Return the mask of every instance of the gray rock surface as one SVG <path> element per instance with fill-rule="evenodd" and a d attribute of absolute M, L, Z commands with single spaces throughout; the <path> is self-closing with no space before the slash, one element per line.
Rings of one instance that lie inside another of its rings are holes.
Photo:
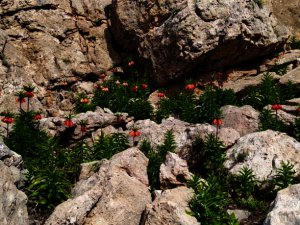
<path fill-rule="evenodd" d="M 240 133 L 241 136 L 258 131 L 259 127 L 259 112 L 254 109 L 253 107 L 248 105 L 240 107 L 227 105 L 221 108 L 223 127 L 229 127 L 233 128 Z"/>
<path fill-rule="evenodd" d="M 57 225 L 62 224 L 75 225 L 79 225 L 83 224 L 88 225 L 108 225 L 112 224 L 117 225 L 137 225 L 140 221 L 147 204 L 151 203 L 151 198 L 148 186 L 147 169 L 148 159 L 136 148 L 131 148 L 113 156 L 110 160 L 106 160 L 102 161 L 98 171 L 87 178 L 86 175 L 77 183 L 72 192 L 73 198 L 57 206 L 52 214 L 44 225 Z"/>
<path fill-rule="evenodd" d="M 300 143 L 293 138 L 288 136 L 287 134 L 274 131 L 270 130 L 260 132 L 252 133 L 244 136 L 239 139 L 236 144 L 226 151 L 227 159 L 225 165 L 230 171 L 231 173 L 236 174 L 244 167 L 248 167 L 253 170 L 253 172 L 257 179 L 262 180 L 270 178 L 276 173 L 276 169 L 280 168 L 282 162 L 286 162 L 288 161 L 294 165 L 294 169 L 298 175 L 300 172 Z M 245 155 L 245 159 L 241 162 L 238 161 L 239 155 Z"/>
<path fill-rule="evenodd" d="M 129 49 L 133 47 L 138 47 L 140 55 L 149 61 L 152 66 L 154 73 L 154 78 L 161 84 L 165 83 L 172 79 L 185 76 L 190 71 L 198 66 L 203 70 L 208 69 L 214 69 L 263 55 L 271 52 L 283 46 L 289 35 L 289 33 L 286 28 L 279 26 L 274 16 L 271 15 L 267 7 L 259 7 L 254 1 L 240 0 L 225 0 L 221 2 L 217 0 L 207 0 L 197 1 L 183 0 L 157 1 L 143 0 L 139 2 L 132 0 L 115 0 L 112 5 L 113 10 L 111 20 L 113 35 L 120 44 Z"/>
<path fill-rule="evenodd" d="M 201 225 L 195 218 L 187 214 L 188 209 L 188 203 L 193 195 L 192 191 L 186 187 L 177 187 L 177 188 L 164 191 L 161 195 L 156 198 L 152 204 L 147 206 L 146 214 L 146 220 L 145 225 Z"/>
<path fill-rule="evenodd" d="M 166 156 L 166 160 L 165 161 L 160 167 L 160 173 L 159 175 L 161 188 L 164 189 L 173 188 L 177 186 L 180 186 L 185 185 L 186 182 L 192 178 L 192 173 L 189 172 L 188 166 L 186 161 L 180 158 L 177 154 L 169 152 L 168 152 Z"/>
<path fill-rule="evenodd" d="M 264 225 L 284 225 L 291 224 L 295 225 L 300 224 L 300 184 L 296 184 L 288 187 L 278 192 L 277 195 L 276 199 L 273 201 L 271 209 L 267 216 L 266 220 L 264 221 Z"/>
<path fill-rule="evenodd" d="M 27 196 L 22 191 L 18 190 L 15 184 L 16 180 L 11 168 L 7 166 L 0 160 L 0 200 L 1 198 L 0 205 L 0 225 L 28 225 L 29 223 L 27 209 Z"/>

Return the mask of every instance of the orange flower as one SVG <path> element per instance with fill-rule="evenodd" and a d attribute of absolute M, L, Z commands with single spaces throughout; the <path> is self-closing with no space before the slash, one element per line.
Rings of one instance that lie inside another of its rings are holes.
<path fill-rule="evenodd" d="M 144 89 L 147 89 L 148 87 L 148 85 L 144 83 L 142 85 L 141 83 L 141 87 Z"/>
<path fill-rule="evenodd" d="M 80 102 L 84 104 L 88 104 L 89 102 L 88 98 L 81 98 Z"/>
<path fill-rule="evenodd" d="M 165 94 L 163 92 L 159 92 L 158 91 L 157 96 L 161 98 L 165 97 Z"/>
<path fill-rule="evenodd" d="M 108 92 L 109 91 L 108 87 L 102 87 L 102 89 L 100 89 L 104 92 Z"/>
<path fill-rule="evenodd" d="M 190 91 L 195 89 L 195 85 L 193 84 L 187 84 L 185 87 L 185 89 Z"/>
<path fill-rule="evenodd" d="M 138 86 L 133 86 L 132 90 L 135 92 L 139 91 L 138 90 Z"/>
<path fill-rule="evenodd" d="M 220 119 L 214 119 L 212 123 L 214 125 L 216 125 L 221 126 L 222 124 L 222 120 Z"/>
<path fill-rule="evenodd" d="M 34 120 L 38 120 L 42 119 L 42 118 L 41 114 L 37 114 L 34 116 Z"/>
<path fill-rule="evenodd" d="M 282 109 L 282 105 L 278 104 L 274 104 L 273 106 L 272 104 L 272 108 L 271 106 L 272 110 L 274 110 L 276 111 Z"/>
<path fill-rule="evenodd" d="M 127 82 L 123 82 L 122 84 L 124 87 L 128 86 L 128 83 Z"/>
<path fill-rule="evenodd" d="M 74 122 L 70 119 L 66 119 L 64 122 L 64 124 L 67 128 L 72 127 L 74 126 Z"/>

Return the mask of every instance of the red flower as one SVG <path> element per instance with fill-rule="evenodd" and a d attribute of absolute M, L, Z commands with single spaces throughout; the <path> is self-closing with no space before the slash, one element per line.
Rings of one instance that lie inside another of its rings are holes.
<path fill-rule="evenodd" d="M 102 89 L 100 89 L 104 92 L 108 92 L 109 91 L 108 87 L 102 87 Z"/>
<path fill-rule="evenodd" d="M 22 103 L 24 103 L 26 100 L 23 98 L 17 98 L 17 102 Z"/>
<path fill-rule="evenodd" d="M 187 84 L 185 87 L 185 89 L 190 91 L 195 89 L 195 85 L 193 84 Z"/>
<path fill-rule="evenodd" d="M 99 78 L 102 80 L 104 80 L 106 76 L 107 75 L 103 73 L 101 74 L 100 74 Z"/>
<path fill-rule="evenodd" d="M 161 98 L 165 97 L 165 94 L 163 92 L 159 92 L 158 91 L 157 96 Z"/>
<path fill-rule="evenodd" d="M 86 132 L 87 130 L 87 126 L 85 125 L 81 125 L 80 128 L 81 132 Z"/>
<path fill-rule="evenodd" d="M 30 98 L 34 97 L 34 93 L 32 91 L 28 91 L 26 92 L 25 93 L 26 97 Z"/>
<path fill-rule="evenodd" d="M 34 120 L 38 120 L 42 119 L 42 118 L 41 114 L 37 114 L 34 116 Z"/>
<path fill-rule="evenodd" d="M 74 122 L 70 119 L 66 119 L 64 122 L 64 124 L 67 128 L 72 127 L 74 126 Z"/>
<path fill-rule="evenodd" d="M 139 91 L 138 90 L 138 86 L 133 86 L 132 90 L 135 92 Z"/>
<path fill-rule="evenodd" d="M 148 87 L 148 85 L 144 83 L 142 85 L 141 83 L 141 87 L 144 89 L 147 89 Z"/>
<path fill-rule="evenodd" d="M 300 115 L 300 108 L 299 106 L 296 110 Z"/>
<path fill-rule="evenodd" d="M 222 120 L 220 119 L 214 119 L 212 123 L 214 125 L 216 125 L 221 126 L 222 124 Z"/>
<path fill-rule="evenodd" d="M 81 98 L 80 102 L 84 104 L 88 104 L 89 102 L 88 98 Z"/>
<path fill-rule="evenodd" d="M 272 110 L 277 110 L 275 111 L 282 109 L 282 105 L 278 104 L 274 104 L 273 106 L 272 104 L 272 108 L 271 106 Z"/>
<path fill-rule="evenodd" d="M 135 65 L 135 63 L 132 59 L 129 63 L 128 61 L 128 66 L 130 67 Z"/>
<path fill-rule="evenodd" d="M 124 87 L 128 86 L 128 83 L 127 82 L 123 82 L 122 84 Z"/>
<path fill-rule="evenodd" d="M 1 119 L 1 121 L 7 124 L 10 124 L 14 122 L 12 121 L 14 121 L 12 117 L 5 117 Z"/>
<path fill-rule="evenodd" d="M 136 130 L 133 130 L 129 132 L 129 135 L 132 137 L 136 137 L 140 136 L 141 133 L 140 132 Z"/>

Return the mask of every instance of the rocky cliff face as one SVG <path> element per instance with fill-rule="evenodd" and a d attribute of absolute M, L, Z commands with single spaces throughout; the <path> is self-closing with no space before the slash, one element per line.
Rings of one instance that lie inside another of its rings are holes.
<path fill-rule="evenodd" d="M 108 30 L 107 21 L 104 10 L 105 6 L 111 2 L 103 1 L 87 0 L 83 1 L 71 0 L 31 0 L 27 1 L 15 0 L 1 1 L 0 6 L 0 56 L 1 60 L 0 69 L 0 83 L 2 94 L 0 101 L 4 108 L 14 108 L 7 102 L 13 96 L 9 95 L 28 82 L 37 84 L 40 94 L 39 99 L 41 103 L 40 107 L 52 108 L 55 104 L 70 98 L 65 90 L 70 88 L 74 83 L 87 79 L 91 79 L 102 71 L 110 69 L 114 63 L 118 63 L 120 59 L 118 55 L 112 48 L 110 34 Z M 71 104 L 66 100 L 63 105 L 66 111 Z M 59 95 L 52 90 L 62 90 Z"/>
<path fill-rule="evenodd" d="M 141 1 L 127 0 L 117 0 L 113 1 L 112 30 L 119 43 L 128 48 L 134 46 L 139 48 L 139 52 L 142 56 L 150 61 L 158 83 L 163 84 L 171 80 L 184 76 L 192 70 L 196 68 L 201 68 L 201 70 L 211 70 L 226 66 L 270 53 L 282 47 L 289 34 L 286 28 L 278 25 L 275 18 L 265 6 L 261 7 L 257 5 L 254 1 L 238 0 L 227 0 L 223 1 L 213 0 L 189 1 L 190 0 L 178 1 L 174 0 L 153 2 L 146 0 Z M 130 35 L 131 39 L 125 38 Z"/>

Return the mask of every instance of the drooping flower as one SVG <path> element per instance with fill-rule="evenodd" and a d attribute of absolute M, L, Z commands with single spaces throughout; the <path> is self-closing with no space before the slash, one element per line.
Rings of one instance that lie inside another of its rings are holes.
<path fill-rule="evenodd" d="M 34 120 L 41 120 L 42 119 L 42 115 L 39 113 L 38 113 L 34 116 Z"/>
<path fill-rule="evenodd" d="M 147 89 L 148 87 L 149 86 L 145 83 L 142 83 L 141 85 L 142 89 Z"/>
<path fill-rule="evenodd" d="M 88 104 L 89 103 L 89 99 L 87 98 L 82 98 L 81 97 L 80 102 L 84 104 Z"/>
<path fill-rule="evenodd" d="M 185 87 L 185 89 L 191 91 L 195 89 L 195 85 L 193 84 L 187 84 Z"/>
<path fill-rule="evenodd" d="M 222 124 L 222 120 L 218 118 L 219 119 L 214 119 L 212 123 L 214 125 L 221 126 Z"/>
<path fill-rule="evenodd" d="M 25 96 L 28 98 L 30 98 L 34 97 L 34 93 L 33 92 L 35 88 L 32 84 L 26 84 L 28 85 L 24 85 L 23 88 L 25 92 Z"/>
<path fill-rule="evenodd" d="M 281 110 L 282 109 L 282 105 L 280 104 L 273 104 L 271 108 L 273 109 L 271 110 L 276 110 L 274 111 Z"/>
<path fill-rule="evenodd" d="M 74 122 L 72 120 L 72 116 L 70 115 L 68 115 L 65 120 L 64 123 L 64 125 L 68 128 L 73 127 L 74 126 Z"/>
<path fill-rule="evenodd" d="M 132 90 L 135 92 L 139 91 L 138 90 L 138 85 L 137 87 L 136 85 L 132 87 Z"/>
<path fill-rule="evenodd" d="M 87 132 L 87 128 L 88 122 L 87 120 L 81 120 L 77 123 L 80 125 L 80 131 L 83 133 Z"/>
<path fill-rule="evenodd" d="M 104 92 L 108 92 L 109 90 L 109 88 L 107 87 L 103 87 L 100 89 Z"/>
<path fill-rule="evenodd" d="M 128 62 L 128 66 L 131 67 L 135 65 L 135 62 L 132 60 Z"/>
<path fill-rule="evenodd" d="M 99 75 L 100 80 L 104 80 L 106 78 L 106 74 L 104 73 L 103 73 Z"/>
<path fill-rule="evenodd" d="M 127 88 L 128 84 L 127 82 L 123 82 L 122 84 L 125 88 L 126 86 Z"/>
<path fill-rule="evenodd" d="M 157 95 L 160 99 L 161 98 L 165 97 L 165 94 L 162 92 L 158 92 Z"/>

